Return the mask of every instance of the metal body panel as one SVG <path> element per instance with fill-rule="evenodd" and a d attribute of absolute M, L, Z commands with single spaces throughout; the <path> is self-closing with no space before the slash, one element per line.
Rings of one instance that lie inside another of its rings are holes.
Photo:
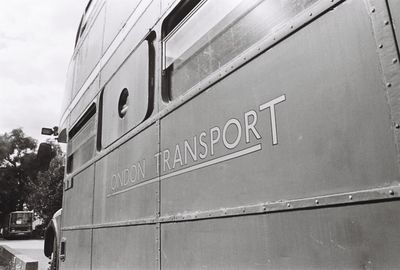
<path fill-rule="evenodd" d="M 162 269 L 317 269 L 397 269 L 400 262 L 398 254 L 400 242 L 400 232 L 398 228 L 400 213 L 399 201 L 381 203 L 317 209 L 302 211 L 276 213 L 269 215 L 260 215 L 189 222 L 162 224 L 161 253 Z"/>
<path fill-rule="evenodd" d="M 96 177 L 94 211 L 94 224 L 132 220 L 151 217 L 155 217 L 158 211 L 158 191 L 159 187 L 156 160 L 153 155 L 158 151 L 158 125 L 152 125 L 123 145 L 96 163 Z M 146 183 L 151 180 L 151 184 Z"/>
<path fill-rule="evenodd" d="M 168 151 L 169 161 L 165 166 L 162 160 L 161 211 L 163 215 L 222 208 L 276 200 L 300 198 L 386 186 L 399 180 L 389 108 L 385 95 L 379 61 L 367 8 L 362 1 L 348 1 L 308 25 L 210 88 L 161 120 L 161 151 Z M 220 127 L 220 139 L 214 146 L 214 157 L 209 153 L 203 161 L 199 156 L 206 151 L 200 143 L 200 133 L 205 132 L 203 139 L 210 152 L 212 127 Z M 180 162 L 176 149 L 178 144 L 183 159 L 184 140 L 194 148 L 194 139 L 197 135 L 197 162 L 187 153 L 188 162 Z M 213 165 L 187 172 L 181 170 L 224 157 L 229 155 L 234 158 Z M 275 104 L 276 122 L 272 123 L 270 109 L 262 110 L 262 106 L 282 96 L 286 99 Z M 246 117 L 249 124 L 254 123 L 254 118 L 245 115 L 253 110 L 257 116 L 256 129 L 260 138 L 249 128 L 245 128 Z M 239 137 L 237 127 L 231 123 L 237 120 L 242 129 Z M 274 123 L 277 131 L 275 144 L 272 132 Z M 229 149 L 225 145 L 234 144 L 241 137 L 236 147 Z M 223 128 L 226 127 L 226 144 L 223 140 Z M 237 152 L 243 154 L 239 158 L 233 155 Z M 164 153 L 160 159 L 167 159 Z"/>
<path fill-rule="evenodd" d="M 113 40 L 121 29 L 124 28 L 129 17 L 141 1 L 142 0 L 126 0 L 112 1 L 106 1 L 106 23 L 104 29 L 104 39 L 103 46 L 105 50 L 109 47 Z"/>
<path fill-rule="evenodd" d="M 144 226 L 121 227 L 117 228 L 99 229 L 94 230 L 93 239 L 93 269 L 115 270 L 136 269 L 158 269 L 156 261 L 158 251 L 158 247 L 156 244 L 156 225 L 146 225 Z"/>
<path fill-rule="evenodd" d="M 63 202 L 62 225 L 63 227 L 70 226 L 85 225 L 92 224 L 93 197 L 94 179 L 94 165 L 92 165 L 85 170 L 77 175 L 73 177 L 72 187 L 63 193 Z"/>
<path fill-rule="evenodd" d="M 397 41 L 397 45 L 399 46 L 400 38 L 400 1 L 396 0 L 388 0 L 389 10 L 390 8 L 390 13 L 392 20 L 393 26 Z"/>
<path fill-rule="evenodd" d="M 173 6 L 173 4 L 180 2 L 176 0 L 161 0 L 161 14 L 164 14 L 167 10 Z"/>
<path fill-rule="evenodd" d="M 74 78 L 75 60 L 73 59 L 72 58 L 69 64 L 66 78 L 66 80 L 65 87 L 63 95 L 63 101 L 61 109 L 60 113 L 61 112 L 62 113 L 66 112 L 66 111 L 69 106 L 71 101 L 72 101 L 73 87 Z"/>
<path fill-rule="evenodd" d="M 75 71 L 73 93 L 73 97 L 79 91 L 92 71 L 95 67 L 99 61 L 102 55 L 102 45 L 105 16 L 105 10 L 106 9 L 102 8 L 95 21 L 91 27 L 89 32 L 85 38 L 79 50 L 78 54 L 75 55 L 76 59 L 75 58 L 76 64 Z"/>
<path fill-rule="evenodd" d="M 129 18 L 130 19 L 126 22 L 127 26 L 120 32 L 123 32 L 121 36 L 116 38 L 115 43 L 110 46 L 105 54 L 105 57 L 109 52 L 112 52 L 112 57 L 102 64 L 101 77 L 101 87 L 103 87 L 111 78 L 118 69 L 128 57 L 144 39 L 147 33 L 149 33 L 159 17 L 160 9 L 160 4 L 159 0 L 142 0 L 138 6 Z"/>
<path fill-rule="evenodd" d="M 66 232 L 67 231 L 62 232 L 62 236 L 66 239 L 66 242 L 65 261 L 59 263 L 59 270 L 86 270 L 91 269 L 91 256 L 92 230 L 76 230 L 78 231 Z"/>
<path fill-rule="evenodd" d="M 306 12 L 296 16 L 232 61 L 171 102 L 161 102 L 162 19 L 180 1 L 160 0 L 122 1 L 115 3 L 110 0 L 100 13 L 99 18 L 106 12 L 105 36 L 101 61 L 82 62 L 80 75 L 91 74 L 76 98 L 69 106 L 69 112 L 63 116 L 72 126 L 104 86 L 103 134 L 106 138 L 97 155 L 66 177 L 73 187 L 64 192 L 63 236 L 67 244 L 66 261 L 61 264 L 61 269 L 282 269 L 313 269 L 396 268 L 400 263 L 398 255 L 400 240 L 398 229 L 399 170 L 394 133 L 398 132 L 393 115 L 399 112 L 394 93 L 399 81 L 394 79 L 389 87 L 386 80 L 399 71 L 387 69 L 386 42 L 380 50 L 380 29 L 385 13 L 386 2 L 382 0 L 320 0 Z M 140 111 L 124 124 L 119 123 L 117 109 L 119 93 L 127 83 L 142 91 L 148 90 L 149 86 L 137 82 L 136 75 L 147 82 L 148 47 L 141 47 L 150 31 L 155 50 L 155 83 L 154 112 L 145 121 L 142 113 L 148 106 L 145 95 L 131 95 L 130 108 Z M 95 29 L 80 41 L 78 54 L 86 55 L 85 42 Z M 392 38 L 386 31 L 383 35 L 386 41 Z M 96 123 L 103 118 L 95 115 Z M 102 36 L 96 45 L 103 44 Z"/>
<path fill-rule="evenodd" d="M 147 41 L 144 41 L 126 61 L 111 80 L 105 87 L 103 97 L 102 147 L 106 147 L 143 121 L 147 113 L 150 101 L 149 96 L 149 49 Z M 120 96 L 126 91 L 130 94 L 127 98 L 127 112 L 122 118 L 119 113 Z"/>
<path fill-rule="evenodd" d="M 71 124 L 70 126 L 72 127 L 91 105 L 94 102 L 99 91 L 99 77 L 97 77 L 94 81 L 85 92 L 78 103 L 76 105 L 70 113 L 70 118 Z"/>

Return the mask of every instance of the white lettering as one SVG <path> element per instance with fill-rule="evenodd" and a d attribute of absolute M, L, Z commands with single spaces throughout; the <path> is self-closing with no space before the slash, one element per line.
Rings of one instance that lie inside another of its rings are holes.
<path fill-rule="evenodd" d="M 167 149 L 163 151 L 163 171 L 164 171 L 168 170 L 166 168 L 167 166 L 169 171 L 171 168 L 169 164 L 170 153 L 171 152 Z"/>
<path fill-rule="evenodd" d="M 131 179 L 130 179 L 133 184 L 136 180 L 137 172 L 137 167 L 135 164 L 131 166 Z"/>
<path fill-rule="evenodd" d="M 251 130 L 254 136 L 258 139 L 262 138 L 256 129 L 255 126 L 257 122 L 257 113 L 253 110 L 251 110 L 245 113 L 245 131 L 246 143 L 249 143 L 250 141 L 250 130 Z M 249 120 L 249 116 L 253 116 L 253 120 L 250 124 Z"/>
<path fill-rule="evenodd" d="M 286 99 L 285 95 L 283 95 L 279 97 L 272 100 L 259 106 L 260 111 L 264 110 L 265 109 L 270 108 L 270 114 L 271 126 L 272 140 L 272 144 L 274 145 L 278 144 L 277 132 L 277 128 L 275 110 L 275 105 L 286 100 Z"/>
<path fill-rule="evenodd" d="M 184 152 L 185 164 L 187 164 L 187 153 L 189 152 L 193 161 L 197 161 L 197 139 L 196 135 L 193 139 L 194 152 L 186 139 L 184 142 Z"/>
<path fill-rule="evenodd" d="M 139 170 L 141 177 L 142 175 L 142 179 L 146 178 L 145 177 L 145 159 L 142 160 L 143 165 L 142 167 L 142 163 L 141 165 L 139 161 L 138 165 Z"/>
<path fill-rule="evenodd" d="M 207 156 L 208 150 L 208 145 L 201 139 L 203 138 L 207 135 L 206 134 L 205 132 L 202 132 L 199 137 L 199 143 L 204 149 L 204 153 L 199 152 L 199 156 L 202 160 L 203 159 Z"/>
<path fill-rule="evenodd" d="M 220 128 L 218 127 L 214 127 L 210 129 L 210 138 L 211 136 L 210 141 L 211 139 L 210 146 L 211 154 L 213 157 L 214 153 L 214 145 L 219 141 L 220 137 Z M 213 137 L 215 136 L 213 135 L 216 131 L 217 137 Z"/>
<path fill-rule="evenodd" d="M 156 171 L 158 175 L 159 174 L 160 164 L 160 158 L 161 152 L 159 152 L 154 155 L 154 156 L 156 160 L 156 165 L 157 163 L 156 167 Z"/>
<path fill-rule="evenodd" d="M 175 168 L 177 162 L 178 164 L 179 162 L 180 166 L 183 166 L 183 164 L 180 148 L 178 144 L 177 144 L 175 149 L 175 153 L 174 158 L 173 168 Z"/>
<path fill-rule="evenodd" d="M 113 175 L 111 181 L 111 188 L 113 192 L 117 187 L 117 179 L 116 175 Z"/>
<path fill-rule="evenodd" d="M 236 147 L 239 143 L 241 138 L 241 134 L 242 130 L 241 131 L 241 126 L 240 122 L 236 119 L 230 119 L 225 125 L 223 129 L 223 142 L 225 147 L 229 149 L 232 149 Z M 237 128 L 237 136 L 234 142 L 232 143 L 228 142 L 227 137 L 227 130 L 230 125 L 235 125 Z"/>

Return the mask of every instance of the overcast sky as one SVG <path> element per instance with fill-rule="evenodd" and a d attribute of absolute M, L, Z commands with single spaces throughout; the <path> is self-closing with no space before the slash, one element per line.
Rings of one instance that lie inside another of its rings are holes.
<path fill-rule="evenodd" d="M 65 83 L 67 67 L 73 52 L 74 40 L 79 21 L 88 0 L 0 0 L 0 118 L 0 135 L 18 127 L 22 127 L 26 135 L 34 137 L 40 142 L 48 138 L 40 135 L 40 128 L 46 126 L 51 127 L 59 124 L 60 111 Z"/>

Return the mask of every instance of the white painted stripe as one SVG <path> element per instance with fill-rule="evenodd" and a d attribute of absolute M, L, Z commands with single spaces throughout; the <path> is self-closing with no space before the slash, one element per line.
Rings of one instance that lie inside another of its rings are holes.
<path fill-rule="evenodd" d="M 166 175 L 161 176 L 161 180 L 162 180 L 179 175 L 195 170 L 208 166 L 212 165 L 232 159 L 251 153 L 261 150 L 261 144 L 257 144 L 257 145 L 250 147 L 234 153 L 230 154 L 211 160 L 180 170 L 176 171 Z"/>
<path fill-rule="evenodd" d="M 73 109 L 79 101 L 88 88 L 94 81 L 97 76 L 100 72 L 102 65 L 105 65 L 110 59 L 115 52 L 125 39 L 142 14 L 152 2 L 154 0 L 142 0 L 128 20 L 125 26 L 118 34 L 102 57 L 85 82 L 71 102 L 67 109 L 62 116 L 60 124 L 64 123 L 64 122 L 69 114 Z"/>
<path fill-rule="evenodd" d="M 157 177 L 155 178 L 153 178 L 149 180 L 136 185 L 130 187 L 126 189 L 113 193 L 107 195 L 107 199 L 109 197 L 123 193 L 133 189 L 141 187 L 145 185 L 146 185 L 159 181 L 159 178 Z"/>
<path fill-rule="evenodd" d="M 107 198 L 112 196 L 117 195 L 142 186 L 156 182 L 160 179 L 161 180 L 163 180 L 176 176 L 195 170 L 209 166 L 239 157 L 248 154 L 261 150 L 261 143 L 256 145 L 248 148 L 217 158 L 198 164 L 190 167 L 173 172 L 162 176 L 159 178 L 153 178 L 149 180 L 120 191 L 107 195 Z"/>

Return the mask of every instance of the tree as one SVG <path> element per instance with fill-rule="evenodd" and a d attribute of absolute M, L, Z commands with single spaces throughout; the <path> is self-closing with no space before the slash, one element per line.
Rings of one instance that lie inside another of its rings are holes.
<path fill-rule="evenodd" d="M 29 210 L 33 210 L 46 222 L 50 220 L 54 212 L 61 208 L 62 196 L 63 175 L 64 171 L 63 158 L 63 154 L 59 146 L 52 142 L 48 142 L 52 145 L 53 158 L 47 171 L 39 172 L 40 166 L 40 162 L 38 162 L 36 148 L 37 142 L 30 137 L 26 137 L 22 130 L 19 128 L 11 131 L 0 136 L 0 214 L 6 214 L 13 211 L 23 209 L 23 205 L 27 205 Z"/>
<path fill-rule="evenodd" d="M 33 176 L 37 174 L 34 149 L 35 150 L 37 143 L 32 137 L 26 137 L 21 128 L 19 128 L 11 131 L 12 132 L 0 135 L 0 212 L 5 213 L 16 210 L 22 209 L 25 199 L 30 191 L 27 186 L 30 176 Z"/>
<path fill-rule="evenodd" d="M 59 146 L 53 143 L 52 144 L 52 148 L 54 152 L 54 157 L 51 162 L 48 170 L 43 172 L 38 172 L 36 178 L 29 182 L 29 189 L 32 191 L 27 198 L 27 202 L 30 208 L 36 212 L 44 220 L 44 224 L 47 224 L 51 219 L 53 214 L 62 207 L 63 178 L 64 174 L 64 166 L 63 162 L 64 158 L 63 154 Z"/>

